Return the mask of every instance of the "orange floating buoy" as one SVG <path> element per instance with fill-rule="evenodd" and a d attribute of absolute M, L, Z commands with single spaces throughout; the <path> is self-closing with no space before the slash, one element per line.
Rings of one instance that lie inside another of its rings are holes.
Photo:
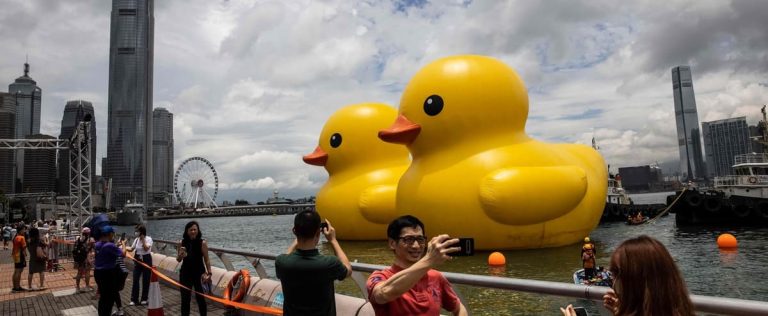
<path fill-rule="evenodd" d="M 494 252 L 489 255 L 488 260 L 488 265 L 493 266 L 502 266 L 506 264 L 506 260 L 504 255 L 500 252 Z"/>
<path fill-rule="evenodd" d="M 737 244 L 738 244 L 736 237 L 731 234 L 727 233 L 725 233 L 720 235 L 717 239 L 717 243 L 719 248 L 737 248 Z"/>

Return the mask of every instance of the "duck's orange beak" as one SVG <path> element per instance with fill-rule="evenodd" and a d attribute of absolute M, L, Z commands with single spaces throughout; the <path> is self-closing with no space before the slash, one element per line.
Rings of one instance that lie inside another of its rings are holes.
<path fill-rule="evenodd" d="M 405 116 L 400 114 L 392 126 L 387 129 L 379 131 L 378 134 L 379 138 L 387 142 L 407 145 L 412 143 L 420 133 L 421 126 L 408 120 Z"/>
<path fill-rule="evenodd" d="M 325 166 L 326 163 L 328 158 L 328 154 L 319 146 L 317 146 L 315 150 L 311 154 L 303 156 L 303 161 L 308 164 L 319 166 Z"/>

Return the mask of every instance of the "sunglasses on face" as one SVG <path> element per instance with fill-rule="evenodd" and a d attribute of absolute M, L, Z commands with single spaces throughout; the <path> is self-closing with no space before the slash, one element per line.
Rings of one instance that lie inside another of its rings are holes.
<path fill-rule="evenodd" d="M 402 242 L 406 245 L 411 245 L 415 242 L 416 242 L 420 245 L 425 245 L 426 243 L 426 237 L 424 236 L 402 236 L 404 237 L 399 237 L 398 240 Z"/>

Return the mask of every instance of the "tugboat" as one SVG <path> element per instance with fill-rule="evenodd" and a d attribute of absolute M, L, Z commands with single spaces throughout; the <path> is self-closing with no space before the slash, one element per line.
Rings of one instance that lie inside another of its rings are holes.
<path fill-rule="evenodd" d="M 688 188 L 676 194 L 683 194 L 681 203 L 672 204 L 672 210 L 677 213 L 675 222 L 679 225 L 713 225 L 732 224 L 768 227 L 768 153 L 750 153 L 735 156 L 733 168 L 735 174 L 721 177 L 714 177 L 713 188 L 705 189 L 698 189 L 690 183 Z M 761 110 L 764 119 L 757 124 L 762 132 L 762 137 L 757 137 L 757 141 L 768 146 L 768 129 L 766 125 L 766 105 Z M 674 197 L 669 195 L 667 199 L 668 205 Z"/>
<path fill-rule="evenodd" d="M 122 210 L 118 211 L 116 218 L 117 218 L 117 225 L 122 226 L 135 225 L 143 223 L 146 213 L 146 209 L 144 205 L 140 203 L 132 203 L 128 200 Z"/>
<path fill-rule="evenodd" d="M 752 153 L 736 156 L 733 168 L 736 174 L 722 177 L 715 177 L 713 189 L 699 190 L 695 188 L 691 188 L 683 192 L 682 203 L 677 203 L 673 208 L 676 212 L 676 222 L 680 225 L 715 224 L 735 224 L 768 226 L 768 154 L 762 153 Z"/>
<path fill-rule="evenodd" d="M 639 213 L 646 219 L 655 217 L 665 209 L 665 204 L 635 204 L 626 192 L 621 183 L 621 176 L 618 174 L 615 175 L 609 174 L 606 202 L 603 213 L 601 218 L 601 222 L 626 222 L 632 225 L 636 225 L 639 223 L 629 220 L 630 217 L 634 218 Z"/>

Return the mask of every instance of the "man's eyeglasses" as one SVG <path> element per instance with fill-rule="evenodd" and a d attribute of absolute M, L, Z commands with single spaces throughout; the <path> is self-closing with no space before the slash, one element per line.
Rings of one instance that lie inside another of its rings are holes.
<path fill-rule="evenodd" d="M 416 242 L 420 245 L 425 245 L 426 243 L 426 237 L 422 236 L 406 236 L 402 237 L 398 237 L 398 240 L 403 242 L 406 245 L 410 245 Z"/>

